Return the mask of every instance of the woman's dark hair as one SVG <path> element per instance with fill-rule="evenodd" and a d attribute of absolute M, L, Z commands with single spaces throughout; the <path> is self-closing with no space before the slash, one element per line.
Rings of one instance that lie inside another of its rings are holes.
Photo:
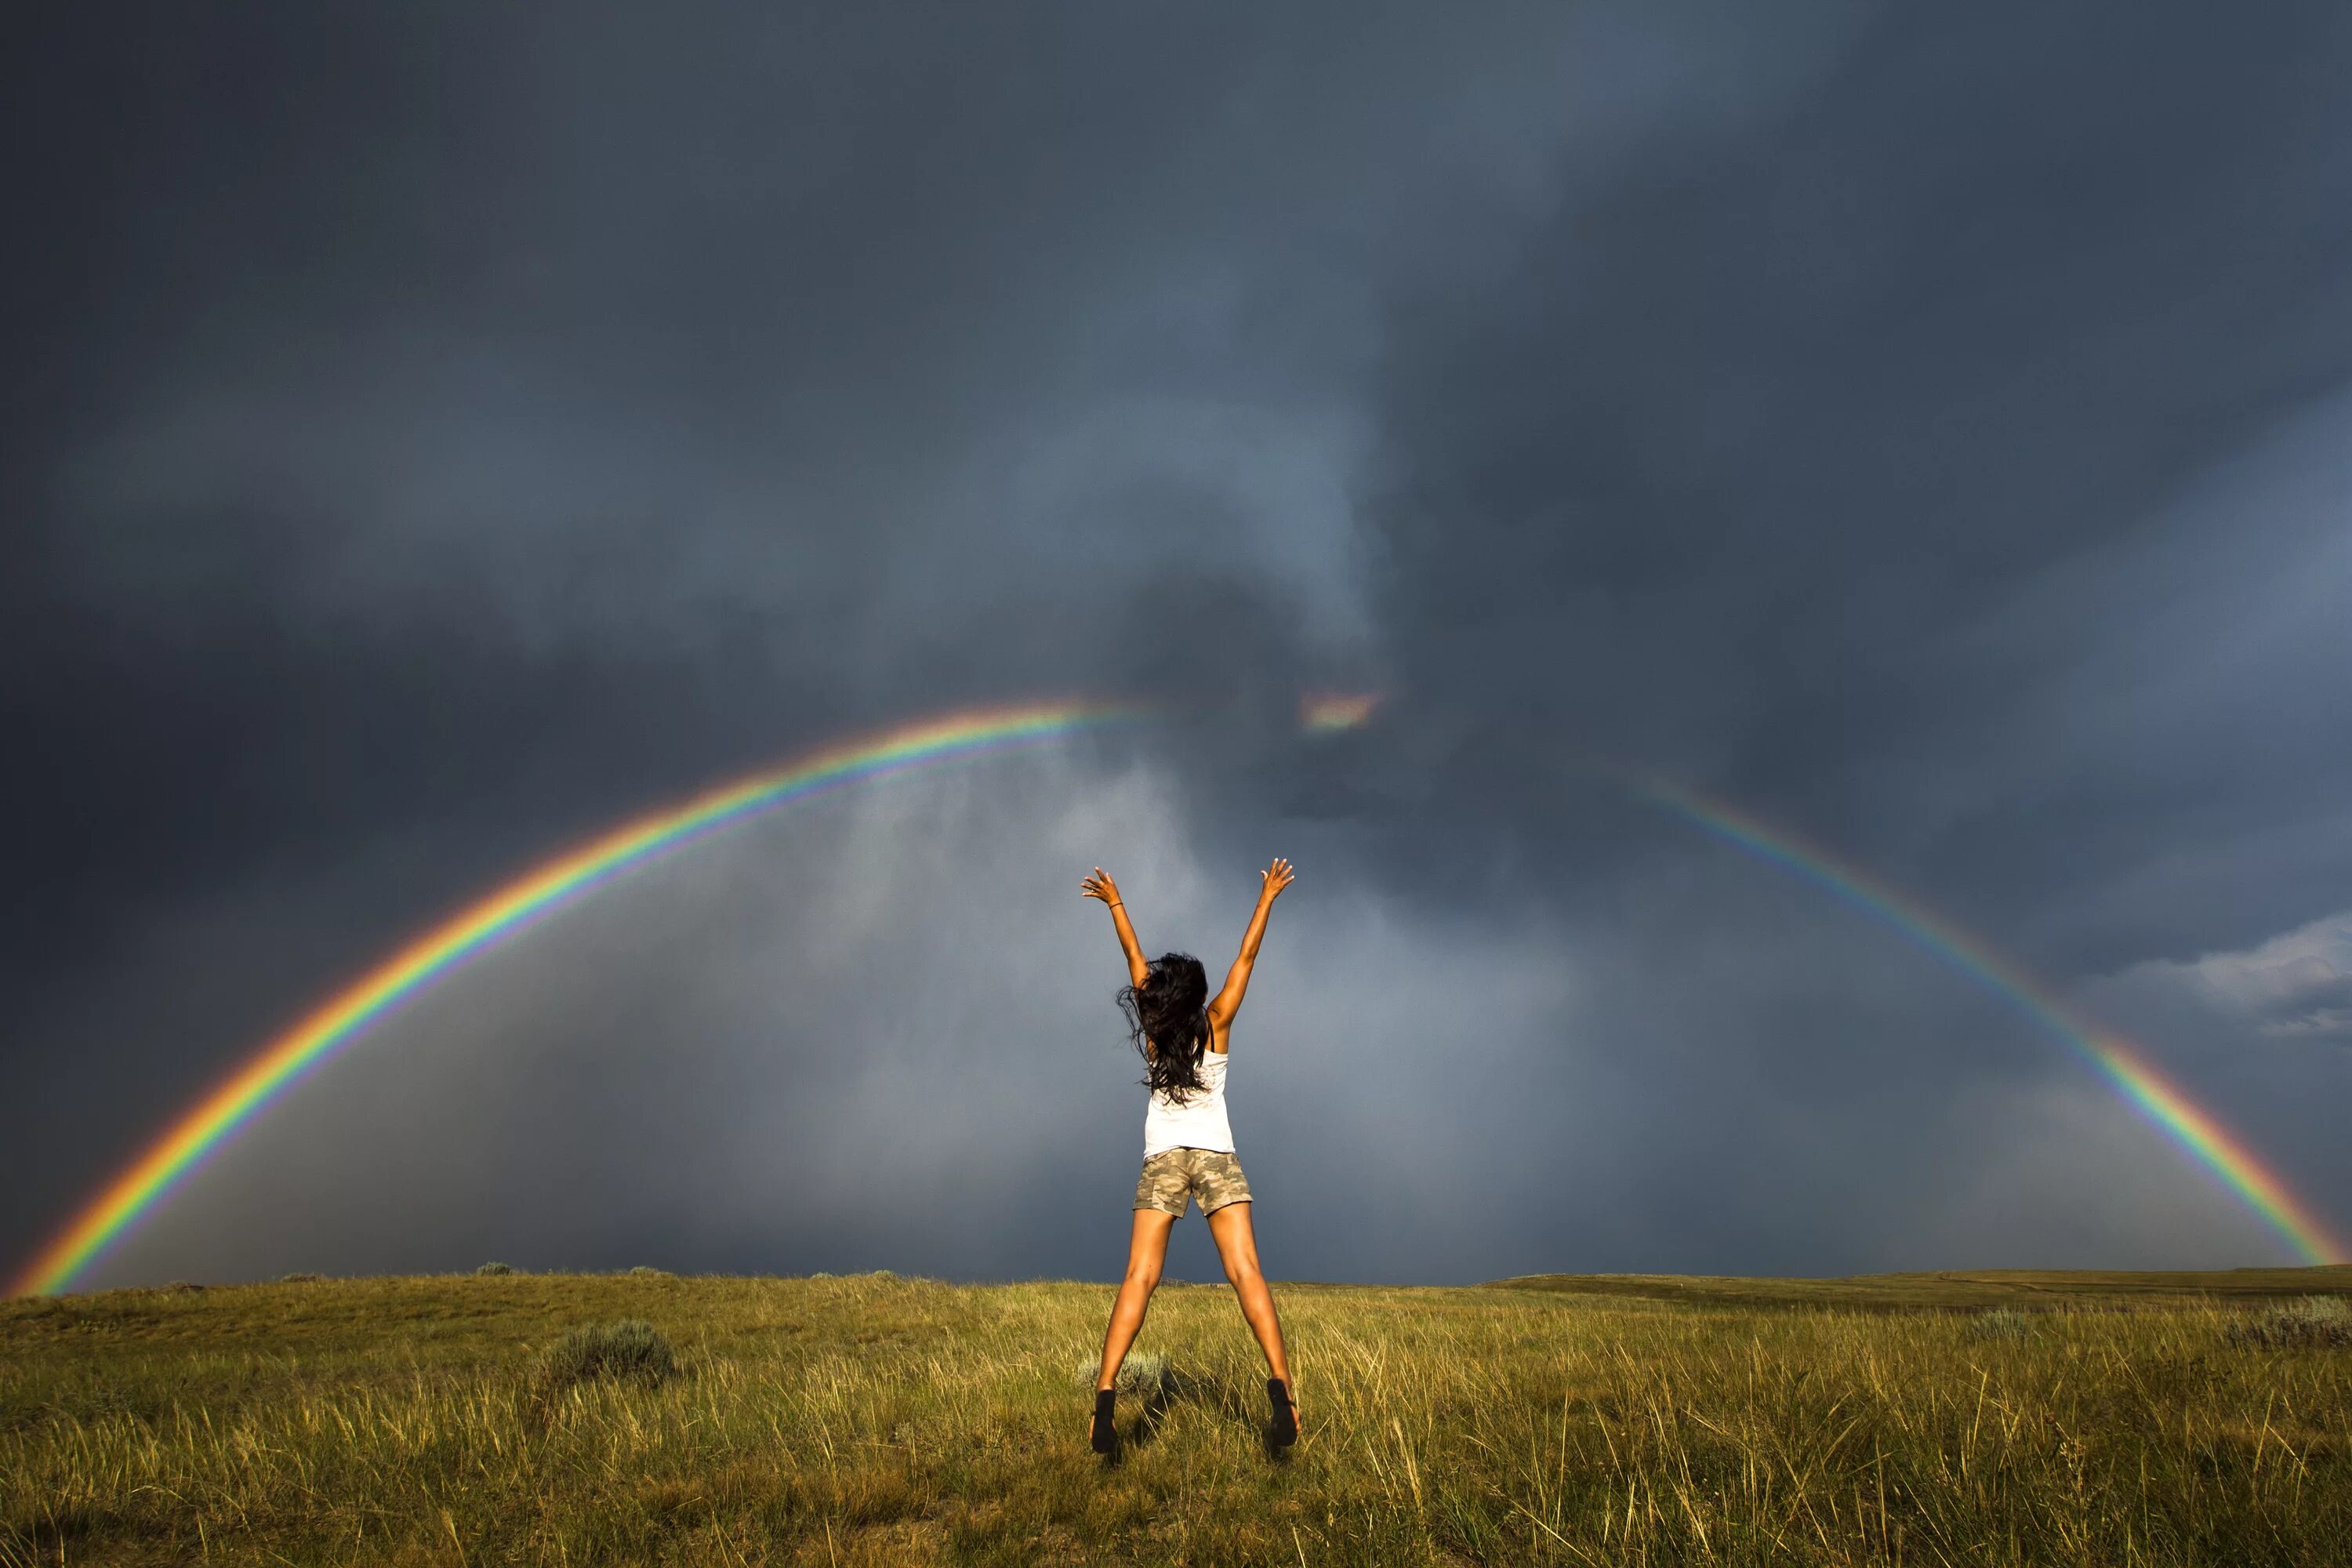
<path fill-rule="evenodd" d="M 1198 959 L 1189 954 L 1171 952 L 1150 963 L 1143 984 L 1121 989 L 1116 997 L 1129 1023 L 1131 1040 L 1147 1063 L 1146 1085 L 1180 1104 L 1204 1086 L 1198 1071 L 1211 1035 L 1205 1010 L 1208 994 L 1206 972 Z"/>

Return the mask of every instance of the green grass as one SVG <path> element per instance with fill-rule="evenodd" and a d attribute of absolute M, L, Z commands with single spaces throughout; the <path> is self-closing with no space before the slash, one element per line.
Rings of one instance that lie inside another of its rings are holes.
<path fill-rule="evenodd" d="M 1223 1287 L 1164 1288 L 1137 1349 L 1163 1360 L 1121 1405 L 1124 1462 L 1108 1469 L 1085 1447 L 1087 1389 L 1111 1288 L 1059 1281 L 977 1288 L 872 1276 L 803 1279 L 523 1275 L 303 1282 L 19 1300 L 0 1305 L 0 1562 L 1026 1563 L 2322 1563 L 2352 1562 L 2352 1348 L 2245 1331 L 2283 1310 L 2332 1321 L 2304 1299 L 2352 1292 L 2352 1269 L 2190 1276 L 1943 1275 L 1838 1281 L 1539 1278 L 1465 1289 L 1278 1286 L 1307 1428 L 1286 1459 L 1263 1447 L 1263 1366 Z M 550 1377 L 587 1342 L 644 1348 L 652 1334 L 676 1353 L 667 1375 Z"/>

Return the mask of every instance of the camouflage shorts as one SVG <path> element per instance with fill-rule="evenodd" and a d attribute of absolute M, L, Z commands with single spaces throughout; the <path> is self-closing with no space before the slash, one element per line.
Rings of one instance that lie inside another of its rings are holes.
<path fill-rule="evenodd" d="M 1158 1152 L 1144 1160 L 1133 1206 L 1137 1209 L 1154 1209 L 1181 1217 L 1186 1211 L 1188 1198 L 1196 1198 L 1204 1216 L 1230 1204 L 1251 1201 L 1252 1194 L 1237 1158 L 1230 1152 L 1185 1147 Z"/>

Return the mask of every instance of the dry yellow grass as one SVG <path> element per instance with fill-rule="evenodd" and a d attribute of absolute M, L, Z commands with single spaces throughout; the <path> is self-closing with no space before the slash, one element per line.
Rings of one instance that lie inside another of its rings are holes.
<path fill-rule="evenodd" d="M 2149 1297 L 2121 1311 L 2095 1294 L 2018 1322 L 1958 1311 L 1683 1302 L 1546 1289 L 1290 1288 L 1280 1292 L 1308 1425 L 1286 1460 L 1265 1450 L 1262 1366 L 1223 1288 L 1163 1289 L 1139 1347 L 1168 1358 L 1161 1399 L 1122 1405 L 1128 1450 L 1108 1469 L 1084 1446 L 1088 1394 L 1072 1371 L 1097 1347 L 1110 1287 L 1064 1282 L 972 1288 L 885 1278 L 769 1279 L 514 1276 L 317 1282 L 14 1301 L 0 1309 L 0 1562 L 992 1563 L 2352 1563 L 2352 1352 L 2233 1344 L 2238 1304 Z M 681 1371 L 660 1383 L 591 1383 L 549 1392 L 533 1369 L 570 1327 L 624 1318 L 649 1320 L 677 1346 Z"/>

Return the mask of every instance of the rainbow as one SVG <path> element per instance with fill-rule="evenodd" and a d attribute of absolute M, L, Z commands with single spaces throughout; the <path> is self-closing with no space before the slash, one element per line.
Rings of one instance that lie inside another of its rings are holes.
<path fill-rule="evenodd" d="M 2137 1047 L 2084 1021 L 2041 983 L 1965 931 L 1833 853 L 1765 825 L 1722 802 L 1650 773 L 1626 779 L 1638 795 L 1686 818 L 1721 839 L 1771 863 L 1885 923 L 1981 984 L 2061 1038 L 2119 1091 L 2128 1103 L 2215 1177 L 2306 1261 L 2318 1265 L 2352 1260 L 2324 1224 L 2245 1143 L 2160 1074 Z"/>
<path fill-rule="evenodd" d="M 1308 693 L 1300 700 L 1299 715 L 1302 727 L 1313 732 L 1329 732 L 1360 727 L 1368 721 L 1384 695 L 1378 691 L 1356 693 L 1325 692 Z"/>
<path fill-rule="evenodd" d="M 16 1294 L 58 1292 L 287 1089 L 419 991 L 523 929 L 640 866 L 770 810 L 835 789 L 1008 747 L 1053 740 L 1088 726 L 1140 715 L 1132 706 L 1075 701 L 958 711 L 835 743 L 760 774 L 710 790 L 675 806 L 638 817 L 534 868 L 430 929 L 292 1026 L 212 1091 L 88 1205 L 27 1267 L 13 1288 Z"/>
<path fill-rule="evenodd" d="M 415 994 L 508 938 L 648 861 L 778 806 L 841 787 L 1009 747 L 1053 740 L 1090 726 L 1143 715 L 1132 705 L 1075 701 L 958 711 L 835 743 L 772 770 L 631 821 L 534 868 L 427 931 L 298 1022 L 211 1092 L 91 1201 L 26 1268 L 12 1289 L 18 1294 L 60 1291 L 295 1081 Z M 1641 795 L 1885 922 L 2027 1014 L 2074 1049 L 2141 1114 L 2213 1174 L 2309 1262 L 2346 1261 L 2347 1248 L 2245 1144 L 2164 1078 L 2136 1047 L 2080 1020 L 2047 988 L 1979 941 L 1849 862 L 1692 789 L 1647 773 L 1606 769 Z M 1301 703 L 1302 724 L 1318 732 L 1360 727 L 1381 700 L 1377 693 L 1312 695 Z"/>

